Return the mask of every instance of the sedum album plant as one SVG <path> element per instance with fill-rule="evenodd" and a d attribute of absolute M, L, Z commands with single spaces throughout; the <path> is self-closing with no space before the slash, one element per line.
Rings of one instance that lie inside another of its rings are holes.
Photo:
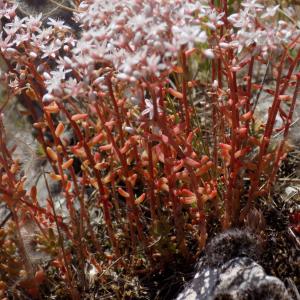
<path fill-rule="evenodd" d="M 41 273 L 27 255 L 21 234 L 22 222 L 30 220 L 39 228 L 38 243 L 40 248 L 50 256 L 51 265 L 65 282 L 72 298 L 78 299 L 78 290 L 87 289 L 87 269 L 92 268 L 101 283 L 105 283 L 106 268 L 126 271 L 128 266 L 133 274 L 161 269 L 176 255 L 186 259 L 204 247 L 207 237 L 207 221 L 214 217 L 226 228 L 244 222 L 260 197 L 269 193 L 276 179 L 277 171 L 287 152 L 286 143 L 299 88 L 299 30 L 292 11 L 253 0 L 243 1 L 232 15 L 228 12 L 232 10 L 225 0 L 218 4 L 201 1 L 88 0 L 79 2 L 74 17 L 80 28 L 79 33 L 62 20 L 49 19 L 43 21 L 42 15 L 20 18 L 17 7 L 5 1 L 0 3 L 0 15 L 3 23 L 0 44 L 1 56 L 8 68 L 1 77 L 31 114 L 37 138 L 51 167 L 51 180 L 59 182 L 66 205 L 64 212 L 58 211 L 45 176 L 45 186 L 49 193 L 46 207 L 40 203 L 36 187 L 26 185 L 26 177 L 20 175 L 20 163 L 14 159 L 14 148 L 8 148 L 5 136 L 5 124 L 1 125 L 0 148 L 1 177 L 0 182 L 1 199 L 11 210 L 16 229 L 18 252 L 23 255 L 26 278 L 36 279 L 23 286 L 32 297 L 38 297 L 40 284 L 44 282 Z M 270 102 L 266 123 L 254 115 L 263 93 L 269 95 Z M 100 209 L 101 217 L 96 223 L 92 216 L 94 209 Z M 200 111 L 195 105 L 200 101 Z"/>

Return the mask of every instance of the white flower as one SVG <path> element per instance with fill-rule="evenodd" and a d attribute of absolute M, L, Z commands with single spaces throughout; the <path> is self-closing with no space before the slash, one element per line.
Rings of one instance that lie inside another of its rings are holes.
<path fill-rule="evenodd" d="M 65 70 L 63 66 L 60 66 L 58 70 L 52 71 L 51 72 L 51 77 L 46 80 L 46 84 L 48 92 L 48 93 L 59 94 L 61 93 L 62 89 L 61 84 L 63 80 L 64 82 L 66 75 L 66 73 L 70 72 L 70 70 Z"/>
<path fill-rule="evenodd" d="M 5 39 L 3 39 L 3 33 L 1 33 L 0 40 L 0 47 L 1 51 L 4 51 L 12 46 L 12 42 L 10 42 L 11 38 L 10 36 L 5 37 Z"/>
<path fill-rule="evenodd" d="M 42 14 L 40 14 L 36 16 L 30 16 L 25 18 L 26 28 L 30 30 L 31 32 L 35 32 L 39 30 L 41 26 L 42 22 L 41 20 L 42 18 Z"/>
<path fill-rule="evenodd" d="M 265 13 L 261 15 L 261 18 L 273 17 L 276 13 L 278 10 L 280 6 L 281 5 L 277 5 L 272 7 L 268 7 L 267 6 L 266 11 Z"/>
<path fill-rule="evenodd" d="M 190 49 L 194 43 L 197 42 L 202 43 L 206 42 L 207 38 L 206 32 L 201 30 L 200 26 L 192 26 L 188 25 L 180 26 L 174 25 L 176 26 L 173 26 L 172 30 L 174 37 L 175 43 L 179 44 L 178 45 L 178 48 L 183 45 L 187 45 Z"/>
<path fill-rule="evenodd" d="M 166 65 L 162 63 L 160 63 L 161 57 L 154 54 L 150 57 L 148 57 L 146 58 L 147 64 L 147 71 L 151 73 L 156 75 L 157 76 L 159 75 L 159 71 L 166 69 Z"/>
<path fill-rule="evenodd" d="M 247 8 L 250 9 L 261 9 L 265 7 L 261 4 L 257 3 L 257 0 L 248 0 L 241 3 L 242 6 Z"/>
<path fill-rule="evenodd" d="M 21 34 L 17 33 L 15 36 L 15 40 L 16 46 L 18 46 L 24 42 L 27 42 L 30 38 L 30 37 L 29 33 L 25 32 L 27 33 Z"/>
<path fill-rule="evenodd" d="M 39 30 L 38 31 L 38 36 L 37 34 L 36 39 L 41 40 L 39 41 L 43 41 L 48 40 L 53 33 L 53 28 L 49 27 L 50 28 L 43 28 Z"/>
<path fill-rule="evenodd" d="M 145 103 L 147 108 L 141 113 L 143 116 L 149 114 L 149 119 L 152 120 L 154 116 L 154 109 L 153 102 L 151 100 L 147 99 L 145 99 Z M 159 99 L 156 100 L 157 104 L 157 108 L 158 112 L 162 112 L 162 110 L 159 106 Z"/>
<path fill-rule="evenodd" d="M 62 44 L 56 40 L 56 41 L 51 43 L 48 45 L 42 45 L 41 48 L 44 54 L 43 53 L 42 58 L 51 57 L 49 58 L 54 58 L 56 57 L 58 52 L 61 48 Z"/>
<path fill-rule="evenodd" d="M 56 20 L 52 18 L 49 18 L 49 21 L 47 22 L 48 26 L 52 26 L 57 29 L 62 30 L 67 30 L 71 29 L 70 27 L 64 24 L 64 21 L 60 20 Z"/>
<path fill-rule="evenodd" d="M 8 35 L 10 35 L 14 34 L 23 27 L 23 26 L 25 19 L 20 19 L 19 17 L 15 17 L 13 21 L 13 22 L 7 24 L 5 30 Z"/>

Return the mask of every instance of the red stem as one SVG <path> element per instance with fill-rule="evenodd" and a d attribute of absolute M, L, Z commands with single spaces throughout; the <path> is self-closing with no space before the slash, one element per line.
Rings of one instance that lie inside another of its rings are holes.
<path fill-rule="evenodd" d="M 188 101 L 187 96 L 187 79 L 188 69 L 185 52 L 183 50 L 181 51 L 182 57 L 182 66 L 183 70 L 182 81 L 182 94 L 183 98 L 182 99 L 184 107 L 185 113 L 186 132 L 190 132 L 190 117 Z"/>

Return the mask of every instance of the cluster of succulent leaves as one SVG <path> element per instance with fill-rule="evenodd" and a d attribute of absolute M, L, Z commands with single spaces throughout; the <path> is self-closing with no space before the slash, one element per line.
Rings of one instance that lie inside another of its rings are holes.
<path fill-rule="evenodd" d="M 15 231 L 15 227 L 13 222 L 9 222 L 6 228 L 0 230 L 0 241 L 1 245 L 0 254 L 0 259 L 1 263 L 0 268 L 0 280 L 12 284 L 19 276 L 20 271 L 23 269 L 23 264 L 20 258 L 17 247 L 16 242 Z"/>

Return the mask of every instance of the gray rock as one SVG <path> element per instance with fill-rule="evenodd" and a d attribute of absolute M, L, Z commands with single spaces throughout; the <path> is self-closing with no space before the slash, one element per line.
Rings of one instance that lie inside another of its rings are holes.
<path fill-rule="evenodd" d="M 56 0 L 55 2 L 47 0 L 14 0 L 15 3 L 18 4 L 18 13 L 24 16 L 36 16 L 42 13 L 44 18 L 50 17 L 55 18 L 65 19 L 66 18 L 70 18 L 71 14 L 71 8 L 72 10 L 71 1 L 67 0 Z"/>
<path fill-rule="evenodd" d="M 246 231 L 238 230 L 231 230 L 220 235 L 211 242 L 207 247 L 205 256 L 200 259 L 194 278 L 188 283 L 184 289 L 175 300 L 219 300 L 223 299 L 238 300 L 287 300 L 291 299 L 287 291 L 283 282 L 276 277 L 267 275 L 264 270 L 253 258 L 259 254 L 257 239 L 255 241 L 255 236 Z"/>
<path fill-rule="evenodd" d="M 0 229 L 4 224 L 5 226 L 5 224 L 10 217 L 11 213 L 10 215 L 10 210 L 7 208 L 5 204 L 1 204 L 3 205 L 0 205 Z"/>

